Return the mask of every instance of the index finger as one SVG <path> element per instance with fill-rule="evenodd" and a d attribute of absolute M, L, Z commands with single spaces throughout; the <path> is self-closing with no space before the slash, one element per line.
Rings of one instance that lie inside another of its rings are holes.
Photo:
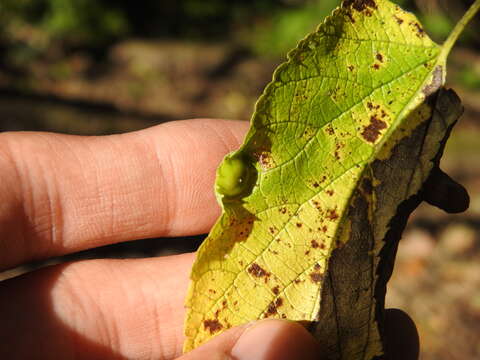
<path fill-rule="evenodd" d="M 213 193 L 215 170 L 224 155 L 238 147 L 248 127 L 248 122 L 220 120 L 188 120 L 168 123 L 136 132 L 119 135 L 89 137 L 44 133 L 25 132 L 0 134 L 0 227 L 0 267 L 6 268 L 34 259 L 44 258 L 127 240 L 152 237 L 189 235 L 207 232 L 220 212 Z"/>

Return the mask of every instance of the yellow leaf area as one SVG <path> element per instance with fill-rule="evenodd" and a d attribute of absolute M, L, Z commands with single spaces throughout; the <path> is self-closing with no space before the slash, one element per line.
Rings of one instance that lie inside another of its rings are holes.
<path fill-rule="evenodd" d="M 430 40 L 415 17 L 387 0 L 346 1 L 312 33 L 288 54 L 288 61 L 280 66 L 257 104 L 249 132 L 241 148 L 225 158 L 217 173 L 217 196 L 223 208 L 223 213 L 200 248 L 191 275 L 191 282 L 187 298 L 186 339 L 184 350 L 189 351 L 230 327 L 263 318 L 282 318 L 305 322 L 319 320 L 322 286 L 331 253 L 349 239 L 345 234 L 347 223 L 346 214 L 354 194 L 373 161 L 386 156 L 398 141 L 431 115 L 430 108 L 419 105 L 444 82 L 444 64 L 439 61 L 440 47 Z"/>

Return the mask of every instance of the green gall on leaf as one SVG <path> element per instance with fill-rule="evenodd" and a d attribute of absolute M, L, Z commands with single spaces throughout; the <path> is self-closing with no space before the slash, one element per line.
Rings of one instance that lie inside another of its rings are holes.
<path fill-rule="evenodd" d="M 224 158 L 217 171 L 217 174 L 215 187 L 218 194 L 225 200 L 238 199 L 246 195 L 250 192 L 255 181 L 255 177 L 256 170 L 251 163 L 246 158 L 236 154 L 230 154 Z"/>

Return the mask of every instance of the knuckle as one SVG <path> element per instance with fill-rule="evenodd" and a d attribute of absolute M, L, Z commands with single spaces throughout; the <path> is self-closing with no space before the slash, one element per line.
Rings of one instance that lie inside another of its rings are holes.
<path fill-rule="evenodd" d="M 3 247 L 8 246 L 8 251 L 4 253 L 7 258 L 15 258 L 16 262 L 23 261 L 48 254 L 52 244 L 60 240 L 61 230 L 61 203 L 55 184 L 55 176 L 52 170 L 52 164 L 44 154 L 48 145 L 46 140 L 41 137 L 30 134 L 7 132 L 0 134 L 0 170 L 2 174 L 2 180 L 0 184 L 0 198 L 2 202 L 0 209 L 0 227 L 5 236 L 3 236 Z"/>

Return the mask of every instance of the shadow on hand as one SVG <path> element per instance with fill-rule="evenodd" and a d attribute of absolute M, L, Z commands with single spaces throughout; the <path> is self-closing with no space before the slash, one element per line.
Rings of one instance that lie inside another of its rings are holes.
<path fill-rule="evenodd" d="M 62 272 L 69 264 L 63 264 L 45 268 L 2 283 L 0 289 L 0 317 L 1 321 L 0 332 L 0 359 L 128 359 L 111 348 L 101 343 L 101 339 L 89 338 L 65 323 L 59 316 L 59 312 L 70 313 L 72 319 L 81 319 L 89 309 L 73 306 L 69 309 L 63 308 L 70 305 L 60 303 L 54 299 L 55 288 L 58 283 L 62 281 Z"/>

